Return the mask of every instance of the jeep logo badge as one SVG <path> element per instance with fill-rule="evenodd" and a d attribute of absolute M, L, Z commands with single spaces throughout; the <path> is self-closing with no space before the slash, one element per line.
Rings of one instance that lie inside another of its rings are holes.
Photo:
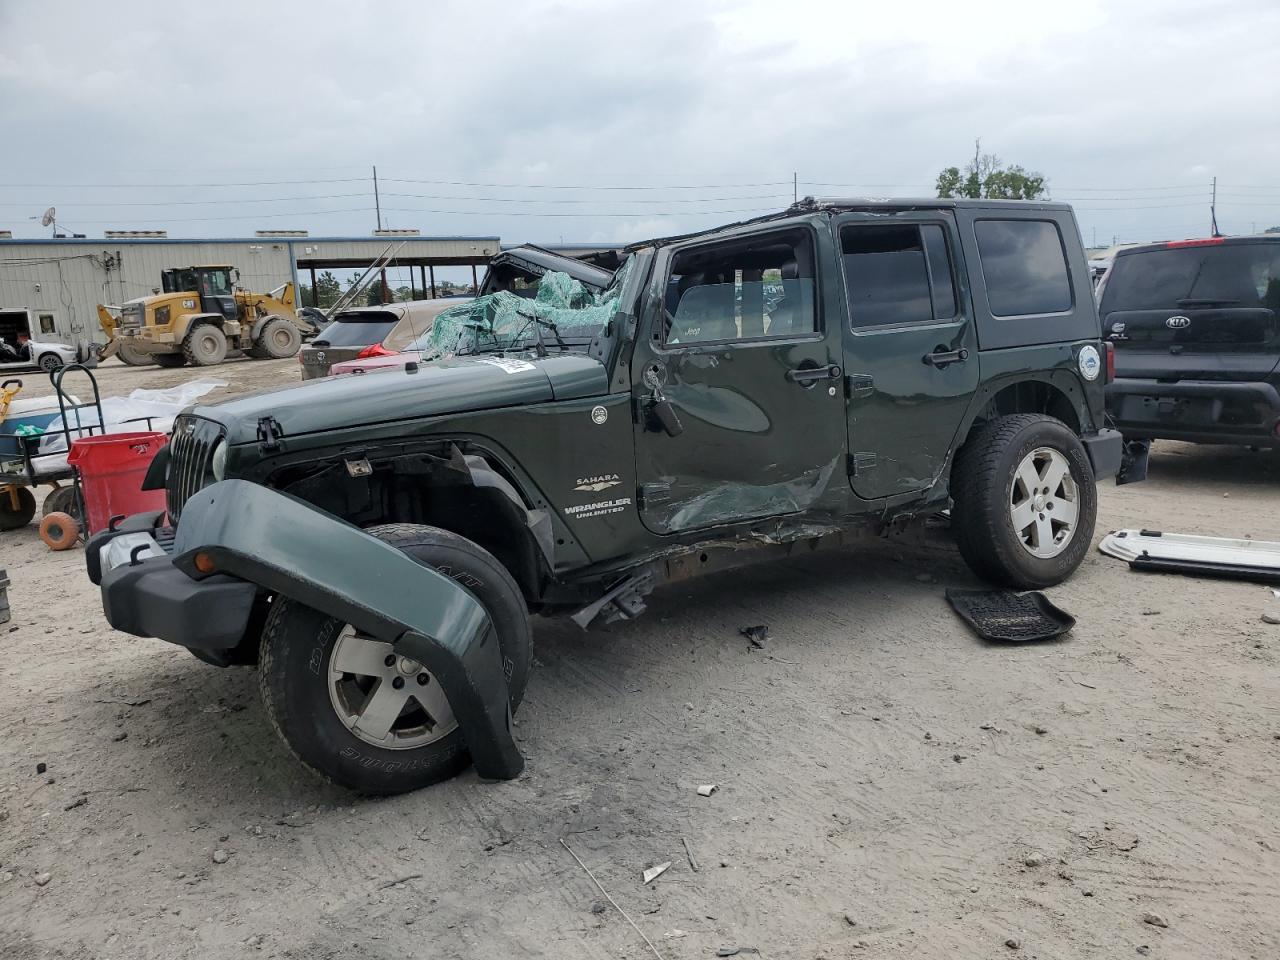
<path fill-rule="evenodd" d="M 1166 327 L 1173 329 L 1182 329 L 1190 326 L 1191 322 L 1190 318 L 1179 315 L 1170 317 L 1166 321 Z"/>

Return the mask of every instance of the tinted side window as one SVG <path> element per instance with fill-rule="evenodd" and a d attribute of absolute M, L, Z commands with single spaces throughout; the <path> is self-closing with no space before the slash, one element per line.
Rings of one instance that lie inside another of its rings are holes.
<path fill-rule="evenodd" d="M 842 256 L 849 298 L 851 325 L 856 327 L 925 322 L 953 317 L 957 310 L 948 249 L 942 227 L 936 224 L 910 225 L 847 226 L 841 230 Z"/>
<path fill-rule="evenodd" d="M 991 312 L 997 316 L 1018 316 L 1064 312 L 1070 310 L 1073 304 L 1071 288 L 1063 244 L 1056 225 L 1049 221 L 1025 220 L 981 220 L 974 222 L 979 252 Z"/>
<path fill-rule="evenodd" d="M 665 300 L 665 344 L 676 345 L 797 335 L 816 331 L 815 277 L 812 238 L 805 229 L 752 237 L 681 251 L 674 256 L 667 281 Z"/>

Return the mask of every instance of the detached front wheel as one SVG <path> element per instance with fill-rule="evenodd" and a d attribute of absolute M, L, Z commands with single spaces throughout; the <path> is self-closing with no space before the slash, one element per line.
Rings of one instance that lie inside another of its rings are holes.
<path fill-rule="evenodd" d="M 275 600 L 263 631 L 259 668 L 260 687 L 267 715 L 285 742 L 306 766 L 340 785 L 368 794 L 393 794 L 423 787 L 455 775 L 469 762 L 464 741 L 448 699 L 435 678 L 422 664 L 394 652 L 391 644 L 363 635 L 350 625 L 287 598 Z M 435 527 L 390 523 L 367 531 L 458 582 L 484 605 L 494 625 L 507 673 L 512 711 L 519 705 L 527 682 L 531 652 L 531 630 L 525 602 L 517 584 L 496 558 L 469 540 Z"/>
<path fill-rule="evenodd" d="M 1065 580 L 1078 568 L 1091 544 L 1096 519 L 1097 497 L 1093 472 L 1082 443 L 1069 426 L 1054 418 L 1036 413 L 1000 417 L 976 429 L 957 454 L 952 472 L 953 527 L 961 554 L 977 575 L 996 584 L 1022 589 L 1044 588 Z"/>

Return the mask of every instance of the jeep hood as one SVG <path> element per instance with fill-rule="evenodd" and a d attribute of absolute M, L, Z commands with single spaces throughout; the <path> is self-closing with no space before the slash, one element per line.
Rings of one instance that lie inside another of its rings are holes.
<path fill-rule="evenodd" d="M 214 405 L 194 407 L 189 413 L 225 424 L 232 445 L 258 440 L 258 421 L 267 416 L 273 417 L 283 438 L 395 421 L 408 421 L 440 415 L 586 397 L 608 393 L 607 373 L 601 362 L 581 354 L 543 357 L 488 356 L 457 358 L 418 364 L 416 373 L 402 369 L 373 376 L 350 375 L 306 381 L 284 388 L 257 393 Z"/>

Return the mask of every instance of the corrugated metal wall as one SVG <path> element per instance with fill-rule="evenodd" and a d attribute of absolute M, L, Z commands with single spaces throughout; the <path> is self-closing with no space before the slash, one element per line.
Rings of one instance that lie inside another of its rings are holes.
<path fill-rule="evenodd" d="M 173 240 L 120 241 L 94 240 L 28 242 L 0 240 L 0 307 L 29 307 L 54 312 L 58 337 L 71 343 L 81 338 L 105 339 L 98 325 L 96 304 L 120 304 L 135 297 L 146 296 L 159 286 L 162 269 L 204 264 L 231 264 L 239 268 L 241 287 L 264 293 L 294 278 L 294 258 L 305 261 L 350 259 L 369 263 L 389 247 L 388 238 L 301 238 L 289 241 L 264 238 L 246 240 L 177 241 Z M 446 258 L 488 257 L 499 250 L 498 238 L 413 238 L 400 249 L 401 257 Z"/>

